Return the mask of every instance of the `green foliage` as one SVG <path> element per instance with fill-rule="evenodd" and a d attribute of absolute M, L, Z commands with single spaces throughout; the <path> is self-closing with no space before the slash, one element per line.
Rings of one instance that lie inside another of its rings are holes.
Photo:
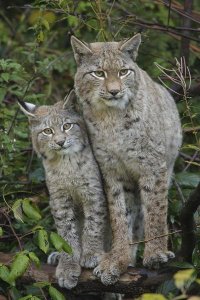
<path fill-rule="evenodd" d="M 9 275 L 9 281 L 10 283 L 15 285 L 15 280 L 22 275 L 23 275 L 27 268 L 28 268 L 30 259 L 29 258 L 24 252 L 20 252 L 20 253 L 16 255 L 14 260 L 11 266 L 11 269 Z"/>
<path fill-rule="evenodd" d="M 1 190 L 0 211 L 3 221 L 0 228 L 0 251 L 12 253 L 18 252 L 14 259 L 11 267 L 0 264 L 0 288 L 9 299 L 43 299 L 40 288 L 53 299 L 64 299 L 55 288 L 46 282 L 38 282 L 31 286 L 21 285 L 12 286 L 32 262 L 37 266 L 46 261 L 46 255 L 54 249 L 72 254 L 71 246 L 54 231 L 54 224 L 48 204 L 48 195 L 46 191 L 44 173 L 41 163 L 32 150 L 27 117 L 20 112 L 15 97 L 37 104 L 51 104 L 64 98 L 67 92 L 73 85 L 73 80 L 76 68 L 69 40 L 71 33 L 87 42 L 96 41 L 118 40 L 130 37 L 135 33 L 142 30 L 142 43 L 138 58 L 138 64 L 144 69 L 157 81 L 161 71 L 153 64 L 155 62 L 168 69 L 174 68 L 174 57 L 180 57 L 180 36 L 170 33 L 170 26 L 180 28 L 182 24 L 181 18 L 174 12 L 169 15 L 169 9 L 159 1 L 144 0 L 128 1 L 112 1 L 34 0 L 27 8 L 17 8 L 18 4 L 9 9 L 7 1 L 3 1 L 0 10 L 0 30 L 1 34 L 0 61 L 0 137 L 1 141 L 0 158 L 0 186 Z M 199 152 L 200 101 L 198 96 L 191 99 L 183 96 L 177 103 L 185 133 L 180 155 L 175 166 L 175 174 L 169 194 L 169 217 L 170 231 L 176 231 L 180 229 L 179 217 L 183 202 L 197 185 L 200 179 L 199 170 L 200 159 Z M 163 283 L 157 290 L 158 294 L 144 294 L 142 300 L 172 298 L 181 293 L 187 293 L 188 286 L 196 281 L 192 271 L 182 270 L 186 268 L 199 271 L 200 267 L 199 251 L 200 245 L 200 235 L 198 226 L 197 245 L 193 254 L 193 266 L 183 263 L 175 266 L 183 271 L 167 282 Z M 192 76 L 192 85 L 198 83 L 199 61 L 200 53 L 198 45 L 194 40 L 191 44 L 189 69 Z M 170 235 L 170 244 L 175 252 L 179 251 L 181 239 L 180 234 Z M 156 24 L 169 27 L 165 32 L 155 29 Z M 200 9 L 199 1 L 194 0 L 193 11 Z M 195 216 L 195 222 L 199 224 L 199 212 Z M 190 31 L 190 37 L 197 38 L 194 31 Z M 26 5 L 27 1 L 21 0 L 20 6 Z M 197 24 L 193 22 L 192 27 L 197 30 Z M 154 23 L 154 29 L 150 28 L 149 23 Z M 181 1 L 176 1 L 179 5 L 183 9 Z"/>
<path fill-rule="evenodd" d="M 166 299 L 163 295 L 159 294 L 145 293 L 147 294 L 143 294 L 141 298 L 141 300 L 166 300 Z"/>
<path fill-rule="evenodd" d="M 51 286 L 49 288 L 49 294 L 52 300 L 65 300 L 65 297 L 62 295 L 64 294 L 62 294 L 55 288 Z"/>
<path fill-rule="evenodd" d="M 50 239 L 53 245 L 59 252 L 63 250 L 64 251 L 68 253 L 68 254 L 72 254 L 72 249 L 70 245 L 61 237 L 56 233 L 55 232 L 51 232 L 50 237 Z"/>
<path fill-rule="evenodd" d="M 43 229 L 42 229 L 38 231 L 38 245 L 41 250 L 45 253 L 47 253 L 47 252 L 49 248 L 49 244 L 47 231 Z"/>

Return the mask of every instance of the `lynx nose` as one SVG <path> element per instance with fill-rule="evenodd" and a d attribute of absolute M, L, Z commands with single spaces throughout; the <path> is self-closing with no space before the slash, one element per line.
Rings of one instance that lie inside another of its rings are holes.
<path fill-rule="evenodd" d="M 58 141 L 55 143 L 62 147 L 64 145 L 65 141 L 66 140 L 61 140 L 59 141 Z"/>
<path fill-rule="evenodd" d="M 114 96 L 115 96 L 121 91 L 118 89 L 112 89 L 114 90 L 110 90 L 109 93 L 113 95 Z"/>

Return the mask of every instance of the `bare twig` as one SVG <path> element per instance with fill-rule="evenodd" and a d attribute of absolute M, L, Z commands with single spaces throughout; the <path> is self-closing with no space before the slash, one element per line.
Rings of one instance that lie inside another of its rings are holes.
<path fill-rule="evenodd" d="M 19 247 L 20 251 L 21 250 L 22 252 L 23 248 L 21 244 L 21 242 L 18 236 L 15 231 L 13 226 L 7 213 L 2 210 L 1 211 L 1 212 L 7 220 L 10 226 L 10 228 L 13 233 L 13 234 L 15 237 L 18 243 Z"/>
<path fill-rule="evenodd" d="M 178 183 L 174 178 L 173 180 L 174 184 L 179 194 L 180 198 L 182 202 L 182 204 L 185 203 L 185 198 L 180 187 Z"/>

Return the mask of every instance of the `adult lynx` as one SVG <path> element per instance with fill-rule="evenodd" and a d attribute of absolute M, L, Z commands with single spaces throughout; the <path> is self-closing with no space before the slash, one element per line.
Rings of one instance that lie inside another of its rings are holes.
<path fill-rule="evenodd" d="M 144 238 L 148 241 L 145 245 L 143 264 L 148 267 L 157 268 L 160 264 L 167 261 L 175 255 L 167 249 L 167 192 L 174 165 L 182 139 L 180 122 L 176 106 L 173 99 L 166 89 L 155 82 L 142 70 L 138 66 L 135 61 L 142 36 L 138 34 L 128 40 L 120 42 L 95 43 L 87 44 L 72 36 L 71 42 L 77 64 L 77 72 L 75 76 L 75 89 L 81 105 L 95 156 L 101 169 L 105 184 L 105 189 L 108 200 L 113 239 L 111 253 L 105 254 L 104 258 L 94 271 L 104 284 L 112 284 L 118 280 L 120 273 L 124 271 L 130 262 L 135 263 L 136 245 L 130 246 L 130 241 L 138 241 L 141 237 L 144 228 Z M 164 236 L 161 238 L 153 239 L 158 236 Z"/>
<path fill-rule="evenodd" d="M 30 125 L 33 147 L 42 160 L 45 169 L 46 181 L 50 196 L 50 205 L 58 233 L 69 242 L 73 249 L 72 257 L 65 253 L 61 253 L 56 271 L 56 275 L 60 286 L 70 289 L 76 285 L 81 271 L 81 266 L 92 268 L 97 265 L 103 252 L 103 240 L 107 210 L 98 167 L 92 153 L 83 120 L 72 105 L 75 98 L 72 91 L 64 104 L 62 101 L 50 106 L 41 106 L 37 107 L 33 104 L 21 102 L 19 103 L 24 113 L 28 116 Z"/>

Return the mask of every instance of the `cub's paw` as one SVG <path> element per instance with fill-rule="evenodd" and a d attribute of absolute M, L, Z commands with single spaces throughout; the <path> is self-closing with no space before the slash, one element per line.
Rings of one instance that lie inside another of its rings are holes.
<path fill-rule="evenodd" d="M 79 276 L 80 276 L 81 272 L 81 266 L 77 263 L 73 261 L 68 261 L 61 265 L 61 264 L 58 265 L 56 269 L 56 278 L 58 279 L 58 283 L 60 287 L 65 287 L 63 288 L 71 289 L 77 285 Z"/>
<path fill-rule="evenodd" d="M 101 260 L 103 253 L 101 253 L 89 251 L 90 252 L 83 252 L 82 256 L 81 257 L 80 263 L 82 267 L 88 268 L 92 268 L 96 267 Z"/>
<path fill-rule="evenodd" d="M 54 265 L 58 265 L 60 256 L 60 252 L 52 252 L 48 257 L 47 262 L 48 264 L 56 266 Z"/>
<path fill-rule="evenodd" d="M 167 262 L 175 257 L 175 255 L 174 253 L 170 251 L 165 251 L 167 252 L 158 252 L 150 256 L 144 258 L 143 261 L 143 265 L 148 268 L 153 269 L 159 269 L 162 264 Z"/>

